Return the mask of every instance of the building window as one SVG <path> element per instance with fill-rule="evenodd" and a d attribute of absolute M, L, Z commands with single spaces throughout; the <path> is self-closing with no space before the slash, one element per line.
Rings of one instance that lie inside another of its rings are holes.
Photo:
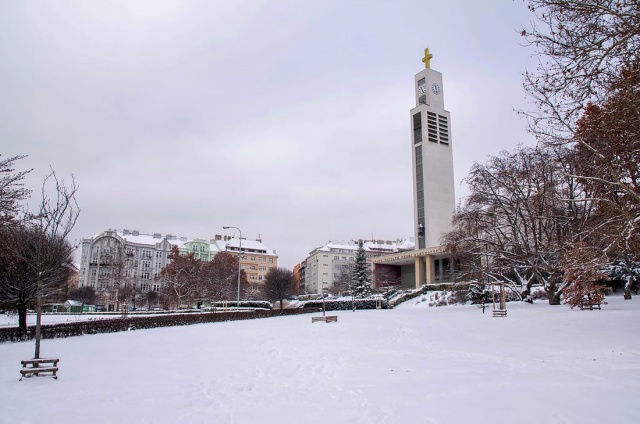
<path fill-rule="evenodd" d="M 448 129 L 448 121 L 446 116 L 438 115 L 438 121 L 439 135 L 440 143 L 448 145 L 449 144 Z"/>
<path fill-rule="evenodd" d="M 419 112 L 413 115 L 413 128 L 414 140 L 414 144 L 421 143 L 422 141 L 422 125 L 421 112 Z"/>
<path fill-rule="evenodd" d="M 424 209 L 424 200 L 423 177 L 422 147 L 423 146 L 417 146 L 415 149 L 415 157 L 416 179 L 416 189 L 417 211 L 417 217 L 418 223 L 423 225 L 425 216 Z M 425 248 L 425 237 L 418 237 L 419 248 Z"/>
<path fill-rule="evenodd" d="M 427 112 L 427 119 L 428 137 L 428 141 L 437 143 L 438 141 L 438 137 L 437 130 L 438 132 L 437 123 L 437 116 L 435 113 L 431 112 Z"/>

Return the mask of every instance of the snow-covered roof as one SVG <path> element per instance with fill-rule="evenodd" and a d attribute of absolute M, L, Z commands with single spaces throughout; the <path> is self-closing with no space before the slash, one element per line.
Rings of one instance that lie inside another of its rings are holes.
<path fill-rule="evenodd" d="M 272 255 L 276 255 L 276 252 L 268 247 L 260 241 L 256 240 L 244 240 L 243 238 L 241 245 L 242 251 L 252 253 L 259 254 Z M 232 250 L 237 251 L 240 247 L 240 239 L 233 238 L 226 240 L 219 240 L 218 243 L 222 250 Z"/>
<path fill-rule="evenodd" d="M 152 234 L 147 234 L 135 232 L 138 234 L 130 233 L 125 233 L 121 231 L 118 231 L 118 235 L 126 240 L 131 243 L 138 244 L 155 245 L 162 242 L 166 237 L 164 236 L 157 237 Z M 174 239 L 169 239 L 167 240 L 170 244 L 175 245 L 181 248 L 189 241 L 184 238 L 176 238 Z"/>
<path fill-rule="evenodd" d="M 162 235 L 158 233 L 143 233 L 138 231 L 120 230 L 109 230 L 116 231 L 117 235 L 125 240 L 129 243 L 139 245 L 154 246 L 159 243 L 161 243 L 166 239 L 171 245 L 175 245 L 180 249 L 184 249 L 189 242 L 203 242 L 209 244 L 209 251 L 214 252 L 233 250 L 237 251 L 239 247 L 239 239 L 233 238 L 225 240 L 207 240 L 199 238 L 190 239 L 185 237 L 180 237 L 173 235 Z M 257 254 L 262 254 L 276 256 L 276 251 L 271 249 L 259 240 L 248 240 L 242 239 L 242 250 Z M 90 236 L 90 239 L 95 239 L 105 234 L 104 232 Z"/>
<path fill-rule="evenodd" d="M 413 250 L 415 245 L 412 238 L 404 238 L 393 241 L 384 241 L 380 240 L 363 242 L 363 247 L 366 252 L 386 252 L 393 253 L 408 250 Z M 318 251 L 328 252 L 333 251 L 351 251 L 355 252 L 358 248 L 358 241 L 351 240 L 349 241 L 329 241 L 324 245 L 314 249 L 311 253 Z"/>

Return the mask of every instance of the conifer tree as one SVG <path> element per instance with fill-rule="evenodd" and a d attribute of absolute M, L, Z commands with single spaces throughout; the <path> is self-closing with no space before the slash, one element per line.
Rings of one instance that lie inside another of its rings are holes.
<path fill-rule="evenodd" d="M 364 297 L 371 293 L 371 278 L 367 263 L 362 240 L 359 240 L 359 246 L 356 254 L 355 263 L 352 274 L 351 287 L 350 287 L 355 297 Z"/>

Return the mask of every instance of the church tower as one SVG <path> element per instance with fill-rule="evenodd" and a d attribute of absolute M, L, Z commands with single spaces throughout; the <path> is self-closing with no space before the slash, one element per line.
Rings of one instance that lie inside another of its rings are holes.
<path fill-rule="evenodd" d="M 416 249 L 440 246 L 440 237 L 450 229 L 455 205 L 451 126 L 450 113 L 444 109 L 444 89 L 442 74 L 430 68 L 430 61 L 433 56 L 425 49 L 424 63 L 426 68 L 415 75 L 415 96 L 416 106 L 409 111 L 411 116 L 414 202 L 414 224 L 416 240 Z"/>
<path fill-rule="evenodd" d="M 451 229 L 451 222 L 455 209 L 451 124 L 450 113 L 444 109 L 444 87 L 442 74 L 430 68 L 431 53 L 426 48 L 423 60 L 426 68 L 414 76 L 415 104 L 410 113 L 413 178 L 415 249 L 373 258 L 374 276 L 379 268 L 386 275 L 395 275 L 400 281 L 401 287 L 407 289 L 420 288 L 422 285 L 454 281 L 456 271 L 445 246 L 440 246 L 440 238 Z"/>

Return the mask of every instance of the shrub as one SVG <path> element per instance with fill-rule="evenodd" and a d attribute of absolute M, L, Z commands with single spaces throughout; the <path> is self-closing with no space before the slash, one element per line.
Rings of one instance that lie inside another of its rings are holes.
<path fill-rule="evenodd" d="M 351 299 L 346 299 L 344 300 L 325 300 L 325 310 L 330 311 L 351 310 L 353 306 Z M 370 309 L 376 309 L 376 300 L 372 299 L 355 299 L 355 309 L 359 310 Z M 322 309 L 323 305 L 322 300 L 314 300 L 310 301 L 303 302 L 303 308 L 318 308 Z M 382 300 L 381 303 L 382 309 L 388 309 L 388 304 L 386 300 Z"/>

